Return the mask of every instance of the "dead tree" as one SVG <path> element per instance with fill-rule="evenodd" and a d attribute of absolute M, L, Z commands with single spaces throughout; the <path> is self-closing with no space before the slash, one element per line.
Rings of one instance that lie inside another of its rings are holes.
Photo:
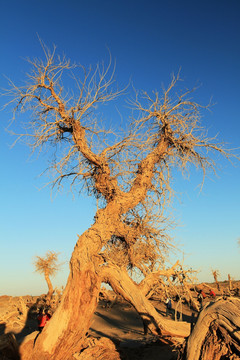
<path fill-rule="evenodd" d="M 48 251 L 43 257 L 38 256 L 37 255 L 35 260 L 34 261 L 35 271 L 39 273 L 44 275 L 48 288 L 47 298 L 49 302 L 52 297 L 54 291 L 51 280 L 50 281 L 50 276 L 55 276 L 58 271 L 60 270 L 61 266 L 61 265 L 58 261 L 58 253 L 52 251 Z"/>
<path fill-rule="evenodd" d="M 219 292 L 221 290 L 220 287 L 218 280 L 218 278 L 220 275 L 219 270 L 212 270 L 212 272 L 217 288 Z"/>
<path fill-rule="evenodd" d="M 22 87 L 12 83 L 7 95 L 13 96 L 9 103 L 15 105 L 15 113 L 22 112 L 31 113 L 25 134 L 19 137 L 26 136 L 33 151 L 52 148 L 53 154 L 51 170 L 56 173 L 53 182 L 54 186 L 61 186 L 65 180 L 69 180 L 72 186 L 82 187 L 99 199 L 100 205 L 96 213 L 93 225 L 78 237 L 70 262 L 70 272 L 60 306 L 37 340 L 31 356 L 31 360 L 42 359 L 61 360 L 82 349 L 86 332 L 89 328 L 92 316 L 96 308 L 101 282 L 101 272 L 105 262 L 102 250 L 110 240 L 116 237 L 124 240 L 130 249 L 135 243 L 135 239 L 140 237 L 141 228 L 135 221 L 131 221 L 131 212 L 143 205 L 146 199 L 163 209 L 171 191 L 170 176 L 172 168 L 178 168 L 183 171 L 191 164 L 198 166 L 205 173 L 207 168 L 215 169 L 215 164 L 208 155 L 211 150 L 219 152 L 227 157 L 231 154 L 213 139 L 208 138 L 202 129 L 200 122 L 202 107 L 190 99 L 190 91 L 172 94 L 173 87 L 177 86 L 178 78 L 173 77 L 169 87 L 160 94 L 156 92 L 151 97 L 146 93 L 137 93 L 135 98 L 130 102 L 133 110 L 127 132 L 117 134 L 103 128 L 98 111 L 111 100 L 115 100 L 120 94 L 118 89 L 114 90 L 114 76 L 110 65 L 106 68 L 98 66 L 92 71 L 73 65 L 65 58 L 55 57 L 55 51 L 50 52 L 44 45 L 45 59 L 29 61 L 32 67 L 28 80 Z M 63 86 L 65 72 L 70 72 L 71 79 L 66 88 L 72 87 L 72 91 L 65 90 Z M 165 319 L 159 319 L 159 327 L 162 333 L 169 332 Z"/>
<path fill-rule="evenodd" d="M 229 290 L 230 294 L 232 290 L 232 279 L 229 273 L 228 275 L 228 282 Z"/>

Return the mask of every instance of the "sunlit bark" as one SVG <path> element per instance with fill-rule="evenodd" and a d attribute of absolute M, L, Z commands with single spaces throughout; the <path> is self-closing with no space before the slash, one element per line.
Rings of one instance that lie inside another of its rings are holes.
<path fill-rule="evenodd" d="M 184 360 L 206 360 L 235 359 L 239 359 L 240 351 L 240 300 L 236 298 L 229 298 L 227 299 L 220 299 L 214 303 L 206 305 L 200 314 L 193 331 L 187 341 L 184 349 L 179 356 L 179 359 Z"/>

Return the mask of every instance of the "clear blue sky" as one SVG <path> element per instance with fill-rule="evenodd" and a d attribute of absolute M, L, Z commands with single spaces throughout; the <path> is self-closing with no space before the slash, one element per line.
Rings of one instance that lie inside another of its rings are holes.
<path fill-rule="evenodd" d="M 240 2 L 236 0 L 166 1 L 158 0 L 48 0 L 36 1 L 0 0 L 1 87 L 8 86 L 4 75 L 19 83 L 29 67 L 23 58 L 43 56 L 37 35 L 49 46 L 56 44 L 60 54 L 64 53 L 74 61 L 89 65 L 108 58 L 108 47 L 117 64 L 116 77 L 123 86 L 132 78 L 135 88 L 149 91 L 161 88 L 163 82 L 167 86 L 172 72 L 177 72 L 180 67 L 184 86 L 191 87 L 197 83 L 201 84 L 193 99 L 206 105 L 211 97 L 215 105 L 210 113 L 205 114 L 203 120 L 211 135 L 218 133 L 219 140 L 227 143 L 232 148 L 240 147 L 240 113 L 239 106 L 240 84 Z M 23 143 L 10 148 L 14 138 L 4 130 L 11 115 L 7 110 L 0 113 L 1 188 L 0 193 L 1 210 L 0 223 L 0 294 L 16 295 L 39 294 L 47 291 L 44 279 L 33 271 L 32 259 L 34 255 L 44 255 L 47 250 L 61 251 L 61 260 L 68 262 L 77 238 L 93 221 L 95 206 L 94 199 L 82 196 L 73 198 L 68 191 L 51 198 L 49 188 L 41 189 L 48 179 L 37 177 L 47 166 L 47 156 L 42 156 L 37 160 L 29 159 L 29 150 Z M 186 253 L 185 263 L 200 270 L 199 280 L 211 281 L 211 269 L 219 269 L 223 281 L 229 272 L 235 279 L 239 279 L 240 250 L 237 245 L 237 240 L 240 236 L 240 193 L 239 189 L 240 163 L 235 166 L 220 158 L 218 177 L 212 176 L 205 181 L 203 191 L 199 192 L 198 185 L 201 181 L 201 175 L 195 170 L 187 181 L 177 175 L 174 186 L 179 195 L 175 205 L 175 215 L 180 225 L 174 232 L 175 239 Z M 68 263 L 53 281 L 54 285 L 65 284 L 68 272 Z M 6 100 L 0 96 L 0 106 Z M 120 121 L 117 115 L 113 121 Z"/>

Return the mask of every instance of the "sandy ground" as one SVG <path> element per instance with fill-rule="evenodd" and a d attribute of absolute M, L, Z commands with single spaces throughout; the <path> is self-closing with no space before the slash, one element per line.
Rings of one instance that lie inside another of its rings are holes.
<path fill-rule="evenodd" d="M 158 338 L 150 334 L 144 335 L 142 323 L 141 319 L 135 310 L 126 303 L 122 302 L 116 304 L 111 308 L 107 308 L 105 301 L 100 301 L 88 334 L 97 337 L 108 337 L 115 343 L 122 360 L 174 360 L 177 356 L 177 351 L 172 346 L 163 343 L 158 340 Z M 191 322 L 192 311 L 187 306 L 183 306 L 183 320 Z M 154 305 L 159 312 L 165 315 L 165 305 L 157 301 L 154 301 Z"/>
<path fill-rule="evenodd" d="M 157 337 L 150 334 L 144 335 L 143 326 L 140 316 L 131 305 L 124 301 L 115 302 L 112 307 L 107 307 L 108 301 L 100 300 L 92 321 L 88 334 L 97 338 L 106 337 L 113 341 L 119 353 L 122 360 L 175 360 L 177 356 L 177 351 L 167 343 L 161 343 Z M 35 305 L 38 297 L 31 298 L 31 301 L 27 300 L 28 296 L 22 298 L 27 302 L 29 308 L 26 322 L 19 320 L 19 312 L 15 305 L 13 308 L 9 305 L 9 301 L 18 304 L 18 297 L 13 298 L 3 295 L 0 299 L 0 335 L 13 332 L 19 344 L 24 340 L 26 336 L 37 330 L 37 318 L 38 312 Z M 164 304 L 159 301 L 153 301 L 153 304 L 160 313 L 165 316 L 166 309 Z M 183 314 L 183 321 L 191 321 L 191 310 L 184 305 Z M 4 314 L 8 317 L 1 321 L 1 314 Z"/>
<path fill-rule="evenodd" d="M 142 320 L 133 307 L 125 301 L 119 301 L 114 303 L 112 307 L 107 307 L 108 301 L 100 300 L 92 321 L 88 334 L 97 338 L 106 337 L 113 341 L 119 353 L 122 360 L 175 360 L 177 355 L 176 350 L 168 344 L 160 342 L 159 339 L 151 334 L 144 335 Z M 29 309 L 26 323 L 17 321 L 19 312 L 16 310 L 16 306 L 12 309 L 9 305 L 9 300 L 12 297 L 2 296 L 0 300 L 0 313 L 7 315 L 6 322 L 0 320 L 0 335 L 5 334 L 9 332 L 13 332 L 19 344 L 24 340 L 26 336 L 37 330 L 37 318 L 38 312 L 35 305 L 37 297 L 31 298 L 31 302 L 28 302 Z M 154 306 L 161 314 L 165 316 L 165 304 L 158 301 L 153 301 Z M 191 320 L 191 312 L 187 307 L 184 311 L 183 321 Z M 18 297 L 11 299 L 18 304 Z M 7 321 L 9 314 L 11 317 L 11 322 Z M 26 297 L 22 297 L 27 301 Z"/>
<path fill-rule="evenodd" d="M 122 360 L 176 360 L 177 356 L 177 349 L 167 343 L 162 343 L 157 337 L 150 334 L 144 335 L 143 327 L 141 319 L 136 311 L 126 301 L 119 301 L 115 303 L 109 308 L 106 301 L 100 300 L 92 321 L 89 331 L 89 336 L 110 338 L 114 342 Z M 31 313 L 32 306 L 27 314 L 30 314 L 25 325 L 21 331 L 14 331 L 17 340 L 20 344 L 24 340 L 25 336 L 32 332 L 37 330 L 37 314 L 36 309 Z M 197 318 L 197 313 L 189 308 L 187 305 L 183 305 L 182 312 L 182 320 L 190 323 Z M 151 300 L 154 306 L 160 314 L 166 316 L 166 305 L 156 300 Z M 3 323 L 1 328 L 0 326 L 0 334 L 8 332 Z M 38 299 L 34 297 L 34 300 L 32 297 L 33 304 Z M 173 309 L 177 305 L 173 301 Z M 2 300 L 6 302 L 3 295 Z M 209 298 L 203 301 L 208 302 Z"/>

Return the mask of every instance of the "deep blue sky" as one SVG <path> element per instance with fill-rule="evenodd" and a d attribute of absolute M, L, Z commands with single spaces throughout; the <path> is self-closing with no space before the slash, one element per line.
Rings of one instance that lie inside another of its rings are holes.
<path fill-rule="evenodd" d="M 211 97 L 215 105 L 210 113 L 204 113 L 203 121 L 211 136 L 217 133 L 220 141 L 225 141 L 232 149 L 240 146 L 239 90 L 240 78 L 240 2 L 236 0 L 189 1 L 133 0 L 83 0 L 34 1 L 0 0 L 1 87 L 7 87 L 6 76 L 20 84 L 29 68 L 24 58 L 43 56 L 37 35 L 50 47 L 55 44 L 59 53 L 87 66 L 103 60 L 108 61 L 108 48 L 116 62 L 116 78 L 120 85 L 126 85 L 131 78 L 135 88 L 149 91 L 161 89 L 162 84 L 168 84 L 172 72 L 177 72 L 181 67 L 181 76 L 184 81 L 183 86 L 190 87 L 201 84 L 194 96 L 195 100 L 205 105 Z M 12 295 L 37 294 L 47 291 L 44 279 L 33 272 L 32 259 L 34 255 L 43 255 L 48 250 L 61 251 L 61 261 L 68 261 L 76 241 L 76 234 L 81 234 L 93 221 L 95 203 L 93 199 L 85 197 L 73 197 L 67 191 L 51 198 L 49 188 L 42 188 L 48 179 L 37 177 L 45 169 L 47 157 L 42 156 L 37 160 L 29 159 L 29 149 L 23 144 L 17 144 L 13 149 L 9 147 L 15 139 L 5 131 L 11 114 L 10 109 L 0 112 L 1 190 L 0 196 L 1 204 L 0 231 L 1 244 L 0 279 L 0 293 Z M 181 225 L 174 232 L 175 239 L 186 253 L 184 260 L 186 264 L 200 270 L 199 280 L 211 281 L 211 269 L 219 269 L 223 281 L 229 273 L 238 280 L 240 252 L 237 243 L 240 233 L 240 193 L 239 189 L 240 167 L 236 161 L 234 166 L 222 159 L 217 159 L 220 167 L 217 177 L 212 176 L 206 179 L 202 193 L 197 186 L 201 181 L 201 174 L 194 170 L 189 180 L 182 180 L 178 173 L 174 186 L 179 195 L 175 204 L 175 215 Z M 65 264 L 64 269 L 53 282 L 57 286 L 65 283 L 69 266 Z M 119 117 L 112 113 L 113 120 L 117 124 Z M 0 97 L 0 106 L 4 104 L 5 98 Z"/>

